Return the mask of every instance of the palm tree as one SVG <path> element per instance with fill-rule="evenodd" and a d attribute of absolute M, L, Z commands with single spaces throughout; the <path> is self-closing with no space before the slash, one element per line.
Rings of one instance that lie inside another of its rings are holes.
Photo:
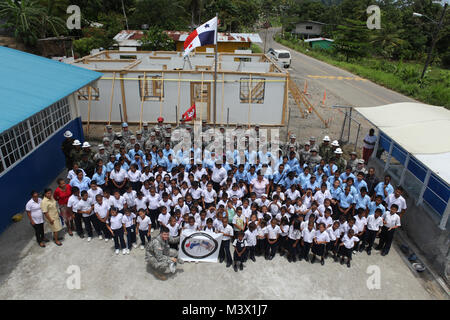
<path fill-rule="evenodd" d="M 35 45 L 37 40 L 50 34 L 57 35 L 65 29 L 65 23 L 61 18 L 51 15 L 47 9 L 42 6 L 35 0 L 5 0 L 0 3 L 0 18 L 3 18 L 7 22 L 3 25 L 8 28 L 14 28 L 14 35 L 16 39 L 27 45 Z"/>

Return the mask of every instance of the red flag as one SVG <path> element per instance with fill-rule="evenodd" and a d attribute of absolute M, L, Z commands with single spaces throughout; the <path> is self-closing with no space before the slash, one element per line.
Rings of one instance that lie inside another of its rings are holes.
<path fill-rule="evenodd" d="M 196 118 L 196 109 L 195 102 L 182 116 L 182 120 L 186 121 L 190 121 Z"/>

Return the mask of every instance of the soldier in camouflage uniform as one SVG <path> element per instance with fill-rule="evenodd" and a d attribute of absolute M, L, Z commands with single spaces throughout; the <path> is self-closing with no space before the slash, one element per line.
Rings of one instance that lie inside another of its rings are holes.
<path fill-rule="evenodd" d="M 149 131 L 149 127 L 147 122 L 144 122 L 143 125 L 142 134 L 142 138 L 145 140 L 149 139 L 151 131 L 150 129 Z"/>
<path fill-rule="evenodd" d="M 330 140 L 329 136 L 325 136 L 323 139 L 323 143 L 320 145 L 319 150 L 319 155 L 324 159 L 327 164 L 333 155 L 334 157 L 332 148 L 330 144 Z"/>
<path fill-rule="evenodd" d="M 144 150 L 145 144 L 145 140 L 143 136 L 143 130 L 139 130 L 137 131 L 136 132 L 136 143 L 138 143 L 141 147 L 142 150 Z"/>
<path fill-rule="evenodd" d="M 289 138 L 291 139 L 287 142 L 286 143 L 284 147 L 284 151 L 287 155 L 290 151 L 292 146 L 297 154 L 301 149 L 301 147 L 298 141 L 296 141 L 296 136 L 293 134 L 291 134 Z"/>
<path fill-rule="evenodd" d="M 322 159 L 320 155 L 318 155 L 318 151 L 316 147 L 312 147 L 314 148 L 311 148 L 311 154 L 309 157 L 307 162 L 311 172 L 314 172 L 315 167 L 320 163 L 321 159 Z"/>
<path fill-rule="evenodd" d="M 125 121 L 122 125 L 122 136 L 125 143 L 129 143 L 130 138 L 133 134 L 131 130 L 130 131 L 128 125 Z"/>
<path fill-rule="evenodd" d="M 114 156 L 118 154 L 120 151 L 121 144 L 119 140 L 115 140 L 113 144 L 113 149 L 112 153 Z"/>
<path fill-rule="evenodd" d="M 107 137 L 109 140 L 110 141 L 114 141 L 116 136 L 115 132 L 112 130 L 112 126 L 111 125 L 107 125 L 106 127 L 106 131 L 103 136 L 103 137 Z"/>
<path fill-rule="evenodd" d="M 303 148 L 299 151 L 300 161 L 301 162 L 308 162 L 308 160 L 311 154 L 310 151 L 310 145 L 309 141 L 306 141 Z"/>
<path fill-rule="evenodd" d="M 158 132 L 156 131 L 159 131 L 160 132 L 164 130 L 164 119 L 162 117 L 158 117 L 158 120 L 157 118 L 158 123 L 153 127 L 152 131 Z"/>
<path fill-rule="evenodd" d="M 72 164 L 77 163 L 79 163 L 81 160 L 82 155 L 81 144 L 79 140 L 75 140 L 72 145 L 73 145 L 73 147 L 69 154 L 69 158 L 70 158 Z"/>
<path fill-rule="evenodd" d="M 350 160 L 348 160 L 347 165 L 352 167 L 352 172 L 355 172 L 357 167 L 358 163 L 357 153 L 355 152 L 351 152 L 350 155 Z"/>
<path fill-rule="evenodd" d="M 82 146 L 82 156 L 86 154 L 87 154 L 89 160 L 93 161 L 94 155 L 95 155 L 94 151 L 91 150 L 91 144 L 90 146 L 89 142 L 84 142 Z"/>
<path fill-rule="evenodd" d="M 103 138 L 103 142 L 102 146 L 103 145 L 105 149 L 105 153 L 109 154 L 108 155 L 108 159 L 109 159 L 109 155 L 113 153 L 113 146 L 111 144 L 111 140 L 109 138 L 105 137 Z M 113 139 L 112 141 L 114 141 Z"/>
<path fill-rule="evenodd" d="M 150 138 L 145 142 L 145 150 L 150 149 L 151 149 L 153 145 L 159 146 L 161 142 L 157 139 L 156 138 L 156 134 L 155 132 L 151 132 L 150 134 Z"/>
<path fill-rule="evenodd" d="M 130 136 L 129 142 L 126 144 L 125 149 L 127 153 L 132 149 L 134 149 L 135 144 L 137 143 L 136 136 L 132 135 L 133 136 Z"/>
<path fill-rule="evenodd" d="M 94 156 L 93 158 L 94 162 L 97 162 L 98 159 L 100 159 L 102 160 L 104 165 L 105 165 L 108 163 L 109 159 L 109 153 L 106 152 L 105 148 L 101 143 L 98 147 L 98 151 Z"/>
<path fill-rule="evenodd" d="M 347 165 L 347 164 L 346 160 L 342 158 L 342 156 L 343 152 L 342 152 L 341 148 L 337 148 L 334 152 L 335 156 L 335 163 L 338 168 L 339 172 L 343 173 L 345 169 Z"/>
<path fill-rule="evenodd" d="M 171 249 L 169 245 L 169 231 L 167 227 L 162 227 L 159 235 L 155 237 L 147 244 L 145 254 L 145 259 L 148 264 L 154 271 L 156 276 L 161 280 L 167 280 L 166 273 L 175 273 L 177 263 L 183 263 L 182 259 L 177 259 L 178 252 L 174 249 Z"/>

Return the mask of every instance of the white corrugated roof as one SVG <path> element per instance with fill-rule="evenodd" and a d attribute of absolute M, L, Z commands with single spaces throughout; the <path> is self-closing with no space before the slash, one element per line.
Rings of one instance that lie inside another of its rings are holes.
<path fill-rule="evenodd" d="M 421 103 L 403 102 L 368 108 L 356 108 L 356 110 L 372 123 L 379 128 L 408 152 L 412 154 L 424 164 L 448 183 L 450 184 L 450 111 L 442 107 L 428 105 Z"/>

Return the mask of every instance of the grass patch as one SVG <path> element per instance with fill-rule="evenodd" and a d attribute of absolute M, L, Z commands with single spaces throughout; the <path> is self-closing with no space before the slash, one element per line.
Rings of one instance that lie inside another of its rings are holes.
<path fill-rule="evenodd" d="M 423 80 L 420 79 L 423 67 L 423 64 L 410 62 L 394 61 L 390 61 L 377 58 L 363 58 L 349 62 L 346 62 L 344 57 L 338 55 L 332 51 L 326 51 L 322 49 L 313 49 L 301 41 L 294 39 L 284 39 L 278 35 L 274 37 L 276 41 L 290 48 L 310 56 L 351 72 L 383 86 L 428 104 L 447 107 L 445 108 L 450 109 L 450 71 L 433 66 L 429 68 Z"/>

